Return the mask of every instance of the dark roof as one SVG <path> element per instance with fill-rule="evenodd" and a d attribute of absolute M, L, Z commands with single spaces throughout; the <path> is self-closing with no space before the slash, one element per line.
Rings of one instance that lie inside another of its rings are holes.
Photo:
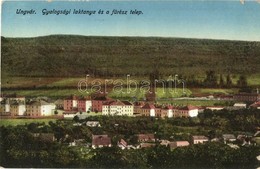
<path fill-rule="evenodd" d="M 111 139 L 112 138 L 108 137 L 108 135 L 92 135 L 92 145 L 100 146 L 99 145 L 107 146 L 111 144 Z"/>
<path fill-rule="evenodd" d="M 147 103 L 141 108 L 144 109 L 155 109 L 155 106 L 152 104 Z"/>
<path fill-rule="evenodd" d="M 180 110 L 190 110 L 199 109 L 197 107 L 193 106 L 189 106 L 191 105 L 187 106 L 184 107 L 178 109 Z"/>
<path fill-rule="evenodd" d="M 78 98 L 78 100 L 84 101 L 89 100 L 91 100 L 91 97 L 89 96 L 86 96 Z"/>
<path fill-rule="evenodd" d="M 133 104 L 128 101 L 121 101 L 126 105 L 131 105 Z"/>
<path fill-rule="evenodd" d="M 103 104 L 106 105 L 123 105 L 121 106 L 128 105 L 133 105 L 129 102 L 127 101 L 123 101 L 117 100 L 115 101 L 108 101 Z"/>

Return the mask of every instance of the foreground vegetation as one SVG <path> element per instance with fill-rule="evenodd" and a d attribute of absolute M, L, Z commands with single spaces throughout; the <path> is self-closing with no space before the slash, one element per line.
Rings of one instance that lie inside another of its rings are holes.
<path fill-rule="evenodd" d="M 0 126 L 10 126 L 25 125 L 32 123 L 41 123 L 48 124 L 50 121 L 55 122 L 56 122 L 56 119 L 0 119 Z"/>

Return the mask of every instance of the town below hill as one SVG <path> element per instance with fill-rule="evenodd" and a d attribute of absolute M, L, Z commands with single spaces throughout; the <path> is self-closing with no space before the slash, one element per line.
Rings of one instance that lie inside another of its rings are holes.
<path fill-rule="evenodd" d="M 259 165 L 260 139 L 260 110 L 259 93 L 238 93 L 232 96 L 220 98 L 235 101 L 233 106 L 205 106 L 201 107 L 189 105 L 181 106 L 155 103 L 156 95 L 148 93 L 145 101 L 130 102 L 110 98 L 104 95 L 97 94 L 87 97 L 81 97 L 73 95 L 63 99 L 53 100 L 47 97 L 30 98 L 14 95 L 6 95 L 1 97 L 1 121 L 0 134 L 1 154 L 0 162 L 3 167 L 67 167 L 110 168 L 197 168 L 254 168 Z M 15 124 L 15 120 L 24 120 L 23 124 Z M 3 125 L 7 121 L 13 121 L 7 125 Z"/>

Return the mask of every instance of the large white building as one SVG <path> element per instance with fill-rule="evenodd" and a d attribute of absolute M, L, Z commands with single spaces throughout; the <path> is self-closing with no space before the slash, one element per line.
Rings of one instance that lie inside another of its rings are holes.
<path fill-rule="evenodd" d="M 112 101 L 105 103 L 102 107 L 102 115 L 120 115 L 133 116 L 134 107 L 133 106 L 130 102 L 126 101 L 122 101 L 116 100 L 118 101 Z"/>

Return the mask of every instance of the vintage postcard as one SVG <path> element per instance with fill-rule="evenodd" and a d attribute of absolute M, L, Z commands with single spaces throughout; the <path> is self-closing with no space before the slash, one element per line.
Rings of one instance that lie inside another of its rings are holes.
<path fill-rule="evenodd" d="M 0 109 L 0 167 L 7 168 L 171 168 L 182 169 L 233 168 L 256 169 L 260 167 L 260 0 L 136 0 L 115 0 L 111 1 L 103 0 L 3 0 L 1 4 L 1 78 Z"/>

